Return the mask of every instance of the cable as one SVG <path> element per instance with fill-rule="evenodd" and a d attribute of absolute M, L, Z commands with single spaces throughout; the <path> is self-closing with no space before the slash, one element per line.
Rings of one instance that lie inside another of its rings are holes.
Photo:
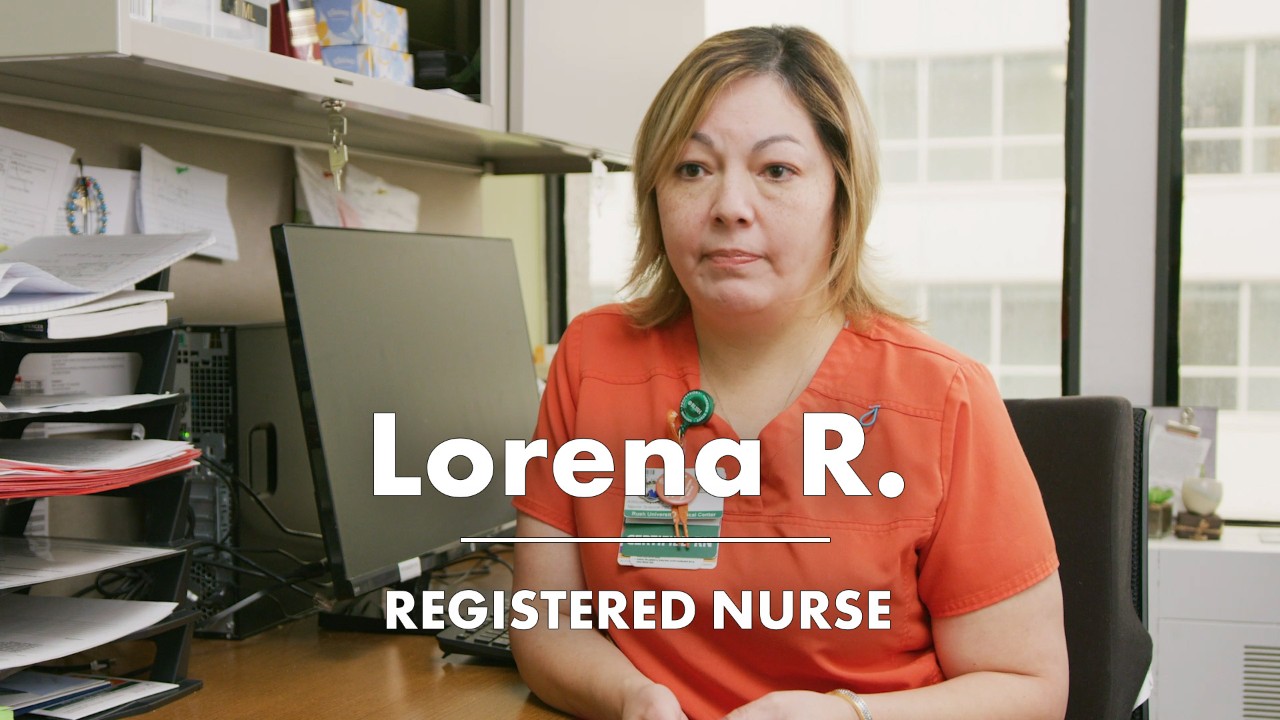
<path fill-rule="evenodd" d="M 315 539 L 323 539 L 323 534 L 293 529 L 284 525 L 270 508 L 257 494 L 251 487 L 238 478 L 229 470 L 207 456 L 203 455 L 197 460 L 200 464 L 206 467 L 227 484 L 233 495 L 237 494 L 237 489 L 242 490 L 262 509 L 277 528 L 286 534 L 293 536 Z"/>
<path fill-rule="evenodd" d="M 209 541 L 199 541 L 195 547 L 209 547 L 227 554 L 249 566 L 248 568 L 221 562 L 193 552 L 193 560 L 209 565 L 273 580 L 281 586 L 287 586 L 302 594 L 310 597 L 313 593 L 295 584 L 300 581 L 308 581 L 327 572 L 327 563 L 323 561 L 301 564 L 294 575 L 288 577 L 280 575 L 256 562 L 229 546 Z"/>

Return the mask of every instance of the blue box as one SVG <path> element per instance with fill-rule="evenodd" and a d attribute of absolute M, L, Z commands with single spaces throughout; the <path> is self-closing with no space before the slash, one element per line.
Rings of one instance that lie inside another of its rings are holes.
<path fill-rule="evenodd" d="M 321 46 L 364 45 L 404 52 L 408 49 L 408 26 L 406 9 L 377 0 L 314 0 L 317 32 Z"/>
<path fill-rule="evenodd" d="M 321 55 L 324 65 L 375 78 L 383 79 L 409 86 L 413 86 L 413 62 L 410 54 L 368 45 L 338 45 L 321 47 Z"/>

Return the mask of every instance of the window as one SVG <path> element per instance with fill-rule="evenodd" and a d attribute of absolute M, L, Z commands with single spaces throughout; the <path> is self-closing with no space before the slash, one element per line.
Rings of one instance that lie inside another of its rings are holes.
<path fill-rule="evenodd" d="M 882 176 L 886 182 L 959 182 L 1044 179 L 1059 180 L 1063 177 L 1063 137 L 1065 106 L 1065 51 L 1057 49 L 1051 52 L 903 58 L 873 58 L 857 60 L 855 68 L 882 142 Z"/>
<path fill-rule="evenodd" d="M 1273 447 L 1280 441 L 1280 251 L 1275 244 L 1275 206 L 1280 193 L 1280 24 L 1236 10 L 1238 4 L 1188 0 L 1182 110 L 1185 181 L 1183 194 L 1179 369 L 1179 402 L 1184 405 L 1205 405 L 1219 408 L 1216 472 L 1224 484 L 1224 500 L 1218 512 L 1227 519 L 1280 520 L 1280 481 L 1275 476 Z"/>

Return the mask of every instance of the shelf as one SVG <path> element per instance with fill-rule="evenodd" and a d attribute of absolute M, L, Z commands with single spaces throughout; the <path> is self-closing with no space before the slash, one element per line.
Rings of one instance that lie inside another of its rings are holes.
<path fill-rule="evenodd" d="M 321 101 L 332 97 L 347 102 L 348 142 L 354 154 L 420 160 L 473 172 L 544 172 L 587 169 L 589 150 L 506 132 L 506 2 L 484 0 L 486 78 L 491 86 L 480 103 L 392 83 L 186 33 L 128 17 L 127 3 L 114 0 L 50 0 L 15 7 L 16 16 L 5 20 L 10 34 L 0 46 L 0 101 L 306 147 L 328 147 L 328 128 Z"/>

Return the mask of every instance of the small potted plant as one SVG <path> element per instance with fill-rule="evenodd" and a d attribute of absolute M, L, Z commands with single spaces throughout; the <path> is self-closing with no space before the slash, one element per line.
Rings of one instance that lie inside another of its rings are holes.
<path fill-rule="evenodd" d="M 1149 489 L 1148 498 L 1148 538 L 1162 538 L 1171 532 L 1173 525 L 1173 507 L 1172 502 L 1174 495 L 1174 490 L 1165 487 L 1157 486 Z"/>

